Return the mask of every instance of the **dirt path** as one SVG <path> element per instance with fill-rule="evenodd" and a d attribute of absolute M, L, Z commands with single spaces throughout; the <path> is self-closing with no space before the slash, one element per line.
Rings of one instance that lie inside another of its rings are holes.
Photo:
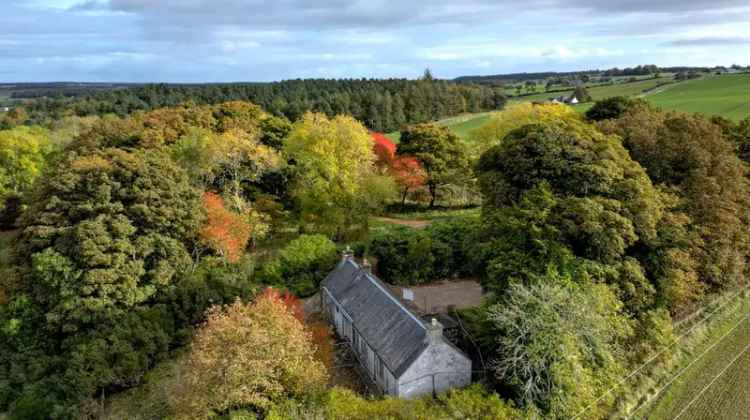
<path fill-rule="evenodd" d="M 416 229 L 423 229 L 430 225 L 431 221 L 427 220 L 405 219 L 401 219 L 386 217 L 374 217 L 373 219 L 377 221 L 393 224 L 405 226 L 410 227 Z"/>

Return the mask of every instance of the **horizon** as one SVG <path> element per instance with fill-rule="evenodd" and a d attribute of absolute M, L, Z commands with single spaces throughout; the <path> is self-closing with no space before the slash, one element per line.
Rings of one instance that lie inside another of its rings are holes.
<path fill-rule="evenodd" d="M 80 84 L 103 85 L 109 84 L 116 85 L 220 85 L 247 84 L 259 84 L 278 83 L 296 80 L 381 80 L 394 79 L 417 80 L 424 74 L 422 73 L 414 77 L 343 77 L 337 78 L 315 77 L 259 81 L 245 80 L 214 82 L 197 81 L 191 82 L 173 81 L 144 81 L 140 82 L 122 81 L 54 80 L 26 81 L 17 81 L 7 82 L 0 79 L 0 85 L 4 86 L 18 84 Z M 602 72 L 616 68 L 621 69 L 632 68 L 648 64 L 642 63 L 620 67 L 602 68 L 591 68 L 576 70 L 554 70 L 524 71 L 508 73 L 497 73 L 493 72 L 472 74 L 465 74 L 450 78 L 435 77 L 435 80 L 454 81 L 460 78 L 477 78 L 499 76 L 522 75 L 532 75 L 545 73 L 558 74 L 582 74 L 592 72 Z M 738 63 L 721 64 L 702 66 L 663 66 L 655 64 L 660 70 L 675 67 L 682 67 L 699 69 L 704 68 L 712 69 L 719 68 L 730 68 L 734 65 L 743 65 Z M 750 67 L 749 64 L 742 67 Z"/>
<path fill-rule="evenodd" d="M 552 71 L 569 72 L 632 66 L 636 63 L 654 63 L 661 67 L 682 66 L 706 67 L 750 64 L 735 61 L 739 57 L 750 57 L 750 37 L 742 35 L 750 20 L 750 6 L 740 0 L 694 0 L 653 3 L 643 0 L 616 0 L 604 6 L 593 0 L 539 0 L 496 3 L 485 0 L 471 0 L 458 6 L 444 0 L 406 4 L 385 0 L 355 1 L 329 0 L 312 4 L 297 0 L 269 4 L 258 0 L 151 0 L 7 0 L 0 21 L 5 33 L 0 36 L 0 79 L 4 83 L 50 83 L 68 80 L 76 83 L 260 83 L 293 79 L 326 78 L 418 78 L 426 67 L 439 79 L 452 79 L 462 76 Z"/>

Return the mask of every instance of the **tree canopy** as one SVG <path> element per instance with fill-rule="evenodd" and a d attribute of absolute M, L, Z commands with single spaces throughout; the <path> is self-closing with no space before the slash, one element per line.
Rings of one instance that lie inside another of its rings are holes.
<path fill-rule="evenodd" d="M 433 207 L 436 201 L 439 187 L 459 181 L 469 164 L 465 146 L 458 136 L 449 129 L 432 124 L 421 124 L 408 127 L 401 132 L 401 139 L 397 151 L 398 155 L 414 157 L 422 166 L 427 175 L 427 184 L 431 197 L 430 206 Z"/>
<path fill-rule="evenodd" d="M 296 176 L 294 195 L 298 203 L 302 219 L 312 225 L 314 230 L 339 237 L 345 233 L 341 228 L 366 224 L 368 215 L 373 209 L 381 206 L 384 200 L 393 194 L 393 185 L 391 180 L 378 174 L 375 170 L 372 138 L 364 127 L 351 117 L 340 116 L 330 119 L 321 114 L 307 114 L 295 123 L 285 143 L 284 153 L 293 163 Z"/>

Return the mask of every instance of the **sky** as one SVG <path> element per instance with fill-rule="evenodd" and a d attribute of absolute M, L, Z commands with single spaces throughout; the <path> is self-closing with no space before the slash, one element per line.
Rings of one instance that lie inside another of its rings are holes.
<path fill-rule="evenodd" d="M 83 82 L 212 82 L 269 81 L 296 78 L 418 77 L 428 67 L 437 78 L 517 72 L 564 71 L 633 66 L 640 64 L 706 66 L 739 64 L 750 65 L 750 1 L 744 0 L 285 0 L 1 0 L 0 5 L 0 82 L 78 81 Z"/>

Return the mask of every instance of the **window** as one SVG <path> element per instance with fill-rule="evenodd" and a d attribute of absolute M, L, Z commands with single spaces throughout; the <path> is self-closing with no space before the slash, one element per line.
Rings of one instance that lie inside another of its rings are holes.
<path fill-rule="evenodd" d="M 384 377 L 384 364 L 382 360 L 378 357 L 377 356 L 376 363 L 376 370 L 378 378 L 383 379 Z"/>

